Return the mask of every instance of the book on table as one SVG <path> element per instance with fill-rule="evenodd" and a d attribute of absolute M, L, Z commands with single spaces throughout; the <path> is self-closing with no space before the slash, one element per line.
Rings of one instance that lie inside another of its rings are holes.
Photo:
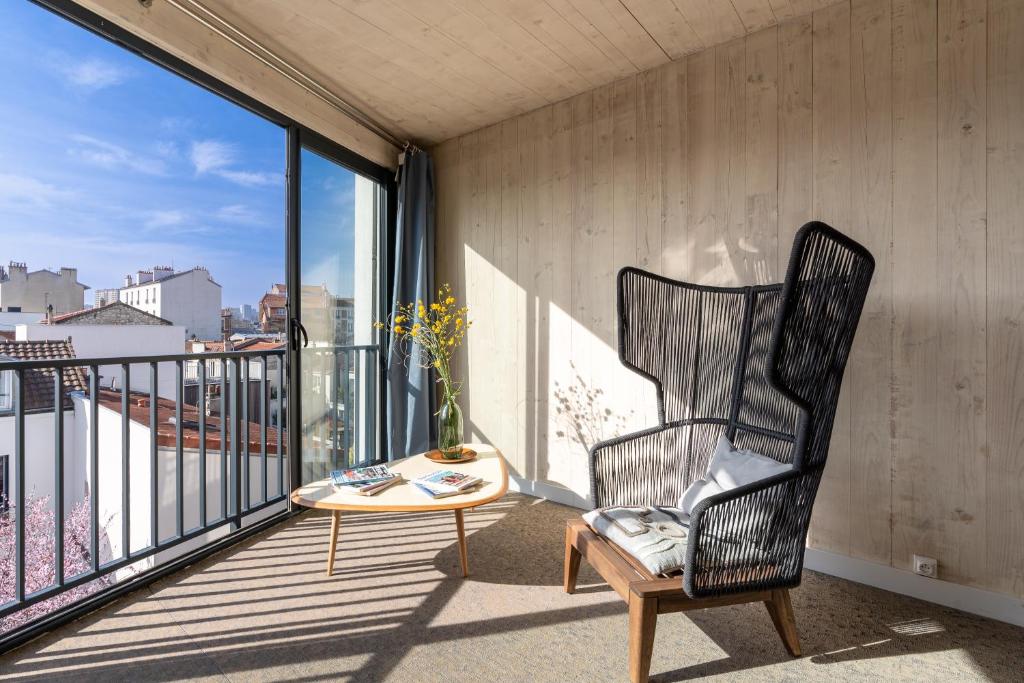
<path fill-rule="evenodd" d="M 457 495 L 468 492 L 483 481 L 478 477 L 450 470 L 440 470 L 422 476 L 412 481 L 417 488 L 424 493 L 434 498 L 439 498 Z"/>
<path fill-rule="evenodd" d="M 393 485 L 402 481 L 402 476 L 397 474 L 391 478 L 367 484 L 357 485 L 343 485 L 334 487 L 336 491 L 352 493 L 359 495 L 370 496 L 386 489 Z"/>
<path fill-rule="evenodd" d="M 371 466 L 330 471 L 330 478 L 335 490 L 366 495 L 371 495 L 388 487 L 401 479 L 400 475 L 391 471 L 386 465 Z"/>

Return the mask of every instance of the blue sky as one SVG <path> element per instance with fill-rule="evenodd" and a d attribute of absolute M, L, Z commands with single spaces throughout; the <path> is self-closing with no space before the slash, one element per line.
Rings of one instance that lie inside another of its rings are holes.
<path fill-rule="evenodd" d="M 204 264 L 223 287 L 223 306 L 255 303 L 273 282 L 285 281 L 285 130 L 24 0 L 4 0 L 0 28 L 0 197 L 0 262 L 25 261 L 31 269 L 77 266 L 80 281 L 94 288 L 119 286 L 125 274 L 157 265 L 173 265 L 178 270 Z M 353 174 L 326 164 L 310 164 L 303 179 L 304 247 L 303 271 L 313 271 L 331 290 L 344 295 L 351 287 L 351 234 Z M 330 264 L 316 263 L 318 253 Z"/>

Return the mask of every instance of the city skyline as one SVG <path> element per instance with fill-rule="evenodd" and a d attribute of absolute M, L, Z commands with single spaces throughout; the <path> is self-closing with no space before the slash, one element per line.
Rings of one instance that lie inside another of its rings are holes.
<path fill-rule="evenodd" d="M 95 290 L 122 287 L 124 275 L 163 264 L 181 271 L 204 265 L 223 288 L 223 307 L 255 304 L 273 283 L 285 280 L 285 130 L 28 2 L 5 4 L 5 21 L 0 27 L 0 87 L 8 94 L 0 103 L 0 229 L 4 237 L 0 263 L 26 262 L 31 270 L 76 267 L 81 281 Z M 352 191 L 336 174 L 330 178 L 307 177 L 306 182 L 318 184 L 317 207 L 309 207 L 309 221 L 329 221 L 331 231 L 351 231 Z M 349 294 L 350 258 L 343 274 L 323 283 L 340 295 Z"/>

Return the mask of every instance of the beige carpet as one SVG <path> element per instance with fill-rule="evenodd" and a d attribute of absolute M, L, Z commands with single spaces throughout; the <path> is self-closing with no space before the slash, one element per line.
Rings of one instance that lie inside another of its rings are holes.
<path fill-rule="evenodd" d="M 467 515 L 471 579 L 459 578 L 453 514 L 349 515 L 343 519 L 337 572 L 332 578 L 323 575 L 329 517 L 308 513 L 0 658 L 0 679 L 154 680 L 451 681 L 626 681 L 626 612 L 624 604 L 584 566 L 580 593 L 569 597 L 560 590 L 564 521 L 578 513 L 572 509 L 522 496 L 514 496 Z M 797 660 L 788 657 L 762 605 L 747 605 L 660 617 L 651 675 L 656 682 L 706 678 L 728 680 L 907 680 L 930 681 L 971 680 L 1019 681 L 1024 670 L 1024 630 L 818 574 L 809 572 L 792 598 L 805 655 Z"/>

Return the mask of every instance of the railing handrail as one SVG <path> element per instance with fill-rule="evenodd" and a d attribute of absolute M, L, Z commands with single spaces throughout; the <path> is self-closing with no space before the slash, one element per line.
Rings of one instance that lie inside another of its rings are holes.
<path fill-rule="evenodd" d="M 0 361 L 0 370 L 37 369 L 133 364 L 174 362 L 196 360 L 238 359 L 280 356 L 284 356 L 286 351 L 282 348 L 276 349 L 246 350 L 221 352 L 123 356 L 83 358 L 67 358 L 33 359 L 29 360 L 19 359 Z"/>

